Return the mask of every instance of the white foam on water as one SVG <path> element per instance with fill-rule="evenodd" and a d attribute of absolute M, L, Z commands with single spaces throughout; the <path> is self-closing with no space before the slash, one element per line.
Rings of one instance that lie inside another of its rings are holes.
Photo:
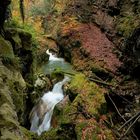
<path fill-rule="evenodd" d="M 60 102 L 64 98 L 62 86 L 68 81 L 70 80 L 69 77 L 65 76 L 63 80 L 55 84 L 52 90 L 53 91 L 50 91 L 44 94 L 42 98 L 41 99 L 42 101 L 39 107 L 36 108 L 41 109 L 38 111 L 39 110 L 36 110 L 34 111 L 33 116 L 31 120 L 31 126 L 30 130 L 33 132 L 38 133 L 36 134 L 41 135 L 42 132 L 47 131 L 48 131 L 51 125 L 51 120 L 53 112 L 53 110 L 56 104 Z M 45 113 L 44 117 L 43 115 L 43 120 L 40 125 L 39 123 L 42 118 L 39 118 L 40 114 L 37 113 L 42 111 L 40 111 L 41 110 L 43 111 L 45 111 L 41 114 Z"/>

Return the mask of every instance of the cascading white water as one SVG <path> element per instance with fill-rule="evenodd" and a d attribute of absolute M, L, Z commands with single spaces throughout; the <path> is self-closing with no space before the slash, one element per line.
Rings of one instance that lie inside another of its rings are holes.
<path fill-rule="evenodd" d="M 54 55 L 53 54 L 49 52 L 49 48 L 46 52 L 49 56 L 49 61 L 64 61 L 64 59 L 63 58 L 59 58 Z"/>
<path fill-rule="evenodd" d="M 42 132 L 49 130 L 49 129 L 51 125 L 51 120 L 53 112 L 53 110 L 56 104 L 58 103 L 64 98 L 62 86 L 68 81 L 69 81 L 69 77 L 65 76 L 63 80 L 55 84 L 52 90 L 53 91 L 50 91 L 44 94 L 39 103 L 32 109 L 31 114 L 31 126 L 30 130 L 33 132 L 38 133 L 36 134 L 41 135 Z M 49 52 L 48 50 L 47 52 L 51 58 L 48 59 L 51 61 L 57 61 L 59 60 L 57 59 L 61 59 L 58 61 L 61 61 L 64 59 L 60 58 L 58 58 L 54 56 L 50 53 Z"/>

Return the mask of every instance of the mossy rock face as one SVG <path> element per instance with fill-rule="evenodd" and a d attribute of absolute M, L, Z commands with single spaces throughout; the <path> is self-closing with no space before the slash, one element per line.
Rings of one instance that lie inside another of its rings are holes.
<path fill-rule="evenodd" d="M 79 74 L 75 76 L 72 80 L 70 84 L 69 88 L 74 95 L 76 93 L 77 95 L 73 102 L 72 102 L 74 106 L 77 106 L 78 108 L 78 104 L 81 104 L 89 114 L 93 115 L 98 114 L 98 110 L 100 109 L 101 105 L 105 103 L 104 92 L 104 90 L 100 88 L 95 83 L 91 82 L 89 82 L 83 74 Z"/>
<path fill-rule="evenodd" d="M 15 133 L 17 132 L 11 132 L 6 129 L 2 129 L 1 134 L 2 134 L 1 138 L 0 136 L 1 140 L 22 140 L 23 137 L 21 136 L 19 136 Z"/>
<path fill-rule="evenodd" d="M 20 124 L 25 124 L 26 119 L 27 115 L 25 111 L 27 106 L 26 107 L 27 93 L 27 85 L 26 82 L 30 84 L 32 84 L 34 79 L 33 75 L 35 68 L 34 60 L 34 56 L 36 49 L 33 48 L 32 41 L 32 37 L 29 33 L 19 29 L 7 29 L 6 32 L 6 40 L 2 37 L 0 35 L 0 88 L 1 86 L 0 93 L 0 101 L 1 99 L 0 106 L 0 138 L 2 140 L 24 140 L 22 139 L 29 140 L 27 139 L 32 140 L 35 136 L 27 130 L 20 127 Z"/>
<path fill-rule="evenodd" d="M 1 126 L 14 127 L 12 126 L 17 127 L 18 127 L 18 124 L 15 118 L 17 118 L 16 114 L 10 106 L 6 103 L 4 103 L 0 108 L 0 114 L 2 122 L 1 120 L 0 125 Z"/>
<path fill-rule="evenodd" d="M 12 93 L 9 88 L 9 87 L 4 84 L 3 86 L 3 81 L 0 82 L 1 87 L 0 92 L 0 101 L 1 99 L 0 106 L 0 130 L 1 134 L 0 139 L 3 140 L 22 140 L 23 138 L 23 136 L 21 130 L 19 128 L 19 124 L 16 112 L 15 111 L 15 104 L 14 106 L 13 101 L 11 97 L 11 93 Z"/>
<path fill-rule="evenodd" d="M 62 80 L 63 80 L 64 77 L 64 73 L 61 72 L 61 70 L 57 69 L 51 73 L 51 79 L 53 83 L 54 84 Z"/>
<path fill-rule="evenodd" d="M 57 132 L 58 129 L 52 129 L 47 132 L 42 133 L 41 137 L 38 137 L 37 140 L 47 140 L 45 139 L 50 140 L 55 140 L 59 139 L 59 135 L 58 137 Z"/>
<path fill-rule="evenodd" d="M 37 61 L 36 52 L 36 45 L 33 41 L 32 36 L 31 34 L 21 29 L 17 28 L 7 28 L 6 31 L 6 37 L 11 43 L 15 54 L 19 59 L 19 63 L 22 75 L 26 82 L 30 83 L 28 84 L 33 84 L 34 80 L 34 78 L 33 74 L 36 70 Z"/>
<path fill-rule="evenodd" d="M 13 45 L 9 44 L 11 43 L 5 40 L 0 36 L 0 56 L 12 58 L 14 58 L 14 54 L 12 46 Z"/>
<path fill-rule="evenodd" d="M 13 101 L 17 112 L 19 115 L 19 120 L 22 121 L 22 117 L 24 110 L 24 104 L 26 96 L 26 93 L 24 91 L 26 87 L 26 84 L 19 71 L 12 69 L 11 70 L 9 69 L 5 66 L 1 64 L 0 70 L 1 82 L 0 84 L 3 85 L 1 89 L 1 99 L 3 103 L 5 102 L 9 104 L 9 105 L 13 105 L 12 104 Z"/>
<path fill-rule="evenodd" d="M 12 99 L 10 95 L 11 93 L 8 88 L 9 87 L 5 86 L 2 84 L 3 80 L 1 81 L 0 82 L 0 87 L 1 85 L 0 94 L 0 100 L 1 98 L 0 106 L 4 103 L 6 102 L 7 103 L 12 107 L 14 107 Z"/>
<path fill-rule="evenodd" d="M 28 45 L 31 44 L 32 44 L 32 40 L 30 39 L 32 39 L 32 35 L 29 33 L 24 31 L 20 31 L 19 34 L 19 36 L 21 39 L 22 46 L 27 50 L 30 50 L 32 46 L 33 45 Z"/>
<path fill-rule="evenodd" d="M 16 113 L 10 105 L 6 103 L 5 103 L 1 105 L 0 110 L 0 130 L 1 134 L 0 139 L 3 140 L 22 140 L 23 136 L 21 130 L 19 128 L 19 124 L 17 120 L 17 116 Z"/>
<path fill-rule="evenodd" d="M 13 43 L 15 44 L 12 44 L 16 46 L 14 46 L 16 50 L 17 49 L 24 47 L 23 48 L 27 50 L 33 49 L 32 48 L 32 44 L 31 46 L 32 42 L 32 35 L 29 33 L 21 29 L 17 28 L 8 28 L 7 27 L 6 32 L 7 39 L 10 39 L 11 42 L 11 38 Z"/>
<path fill-rule="evenodd" d="M 30 98 L 32 99 L 30 99 L 33 104 L 36 104 L 43 95 L 45 93 L 51 90 L 52 88 L 52 84 L 49 78 L 44 74 L 38 74 L 35 79 L 36 79 L 34 85 L 34 91 L 30 94 Z"/>
<path fill-rule="evenodd" d="M 0 121 L 0 132 L 1 134 L 0 139 L 3 140 L 8 140 L 6 139 L 13 140 L 21 140 L 26 139 L 28 140 L 26 136 L 25 136 L 20 128 L 19 123 L 23 123 L 25 107 L 25 102 L 26 94 L 25 92 L 26 84 L 20 72 L 12 67 L 8 67 L 3 64 L 3 60 L 0 60 L 0 88 L 1 86 L 0 93 Z M 17 115 L 18 113 L 18 117 Z M 18 121 L 19 119 L 19 122 Z"/>

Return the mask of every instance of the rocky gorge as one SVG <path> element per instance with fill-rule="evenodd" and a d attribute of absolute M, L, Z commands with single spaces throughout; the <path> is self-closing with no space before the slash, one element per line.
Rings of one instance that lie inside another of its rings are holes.
<path fill-rule="evenodd" d="M 41 19 L 41 27 L 37 30 L 43 30 L 42 34 L 36 37 L 30 32 L 13 22 L 9 23 L 5 22 L 4 31 L 1 24 L 0 47 L 0 134 L 0 139 L 5 140 L 81 140 L 111 140 L 120 139 L 139 140 L 140 116 L 140 89 L 139 82 L 140 78 L 139 74 L 140 64 L 139 58 L 140 36 L 140 2 L 137 0 L 126 0 L 122 1 L 118 0 L 71 0 L 57 0 L 53 2 L 52 9 L 45 14 L 35 15 L 32 26 L 36 26 L 35 22 L 39 24 L 38 18 Z M 52 116 L 50 129 L 38 135 L 30 130 L 31 125 L 29 120 L 32 108 L 39 103 L 44 94 L 52 90 L 54 85 L 63 79 L 65 74 L 72 79 L 63 85 L 64 98 L 55 106 Z M 46 52 L 47 49 L 60 58 L 65 62 L 65 66 L 57 63 L 52 65 L 49 62 L 49 56 Z M 40 1 L 28 2 L 25 0 L 25 13 L 35 5 L 38 9 Z M 3 2 L 0 2 L 0 17 L 2 17 L 1 11 Z M 46 70 L 50 68 L 52 71 L 51 73 Z M 29 20 L 31 15 L 28 16 Z M 25 21 L 29 22 L 26 18 Z M 47 8 L 49 9 L 49 3 Z"/>

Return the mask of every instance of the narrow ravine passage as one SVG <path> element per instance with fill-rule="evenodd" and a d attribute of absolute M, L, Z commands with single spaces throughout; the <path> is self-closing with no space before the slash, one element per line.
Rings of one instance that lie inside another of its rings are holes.
<path fill-rule="evenodd" d="M 38 103 L 38 104 L 34 106 L 31 112 L 30 117 L 31 125 L 30 130 L 33 132 L 38 133 L 36 134 L 41 135 L 42 132 L 47 131 L 48 131 L 51 125 L 51 120 L 54 108 L 56 104 L 63 100 L 64 97 L 63 92 L 62 86 L 68 81 L 70 80 L 68 76 L 65 76 L 63 80 L 59 82 L 56 83 L 53 87 L 52 91 L 45 93 Z M 63 61 L 65 60 L 62 58 L 58 58 L 47 50 L 46 52 L 49 56 L 49 62 L 58 61 L 64 62 Z"/>

